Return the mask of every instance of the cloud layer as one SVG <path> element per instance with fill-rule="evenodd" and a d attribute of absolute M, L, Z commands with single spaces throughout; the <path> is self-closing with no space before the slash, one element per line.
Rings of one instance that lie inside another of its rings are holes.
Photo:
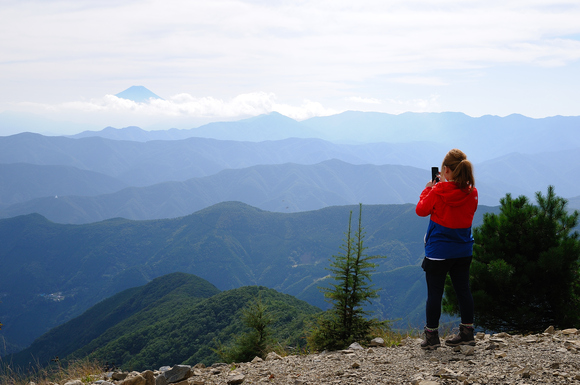
<path fill-rule="evenodd" d="M 580 4 L 575 0 L 442 1 L 372 0 L 346 1 L 322 0 L 224 0 L 202 1 L 171 0 L 125 1 L 93 0 L 4 0 L 0 5 L 0 110 L 33 105 L 66 109 L 158 115 L 234 116 L 275 110 L 299 119 L 350 109 L 375 109 L 396 114 L 402 110 L 455 110 L 474 115 L 488 113 L 535 112 L 539 115 L 580 112 L 567 101 L 578 95 L 578 81 L 571 76 L 580 66 Z M 111 95 L 138 83 L 161 95 L 172 95 L 163 102 L 141 105 L 115 99 Z M 549 92 L 561 100 L 545 97 Z"/>

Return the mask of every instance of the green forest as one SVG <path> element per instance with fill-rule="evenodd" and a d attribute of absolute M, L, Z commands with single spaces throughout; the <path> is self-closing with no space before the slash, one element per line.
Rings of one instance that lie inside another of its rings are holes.
<path fill-rule="evenodd" d="M 201 362 L 208 365 L 221 360 L 215 350 L 221 344 L 226 345 L 232 343 L 236 336 L 247 331 L 241 319 L 242 308 L 258 297 L 267 307 L 274 320 L 271 326 L 273 339 L 280 343 L 283 350 L 289 346 L 297 349 L 305 345 L 304 334 L 309 320 L 322 310 L 288 295 L 260 286 L 248 286 L 221 292 L 207 281 L 193 275 L 182 273 L 174 273 L 154 279 L 145 286 L 129 289 L 99 303 L 80 316 L 55 328 L 38 339 L 29 348 L 3 359 L 15 366 L 27 367 L 32 356 L 36 364 L 46 365 L 57 356 L 63 362 L 87 357 L 119 366 L 126 370 L 143 370 L 150 368 L 183 363 L 193 365 Z"/>

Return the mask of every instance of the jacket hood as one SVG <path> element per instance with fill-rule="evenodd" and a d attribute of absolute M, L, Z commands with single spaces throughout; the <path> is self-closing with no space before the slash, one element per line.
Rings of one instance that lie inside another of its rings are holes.
<path fill-rule="evenodd" d="M 453 182 L 440 182 L 433 186 L 432 192 L 440 196 L 446 204 L 450 206 L 455 207 L 463 205 L 470 195 L 469 190 L 463 190 L 459 189 L 457 185 Z"/>

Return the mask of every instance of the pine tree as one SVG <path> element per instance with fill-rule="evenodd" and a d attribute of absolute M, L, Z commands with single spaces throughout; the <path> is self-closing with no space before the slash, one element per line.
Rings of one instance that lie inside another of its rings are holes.
<path fill-rule="evenodd" d="M 330 286 L 321 288 L 327 300 L 332 304 L 332 308 L 321 316 L 311 332 L 309 339 L 310 343 L 316 350 L 327 349 L 341 349 L 356 341 L 365 341 L 368 337 L 369 332 L 373 326 L 386 326 L 375 319 L 368 319 L 369 313 L 362 307 L 378 296 L 378 292 L 371 284 L 371 275 L 377 265 L 370 261 L 385 257 L 379 256 L 368 256 L 365 252 L 364 242 L 365 234 L 362 224 L 362 203 L 359 208 L 358 228 L 353 236 L 352 231 L 352 210 L 349 216 L 348 228 L 341 250 L 337 255 L 333 255 L 329 269 L 334 282 Z"/>
<path fill-rule="evenodd" d="M 274 321 L 274 317 L 269 311 L 267 305 L 263 303 L 260 297 L 258 297 L 249 302 L 241 311 L 241 318 L 243 325 L 250 329 L 249 331 L 241 334 L 236 338 L 231 347 L 226 347 L 217 342 L 218 348 L 213 350 L 223 359 L 227 362 L 248 362 L 257 357 L 265 358 L 272 343 L 270 326 Z"/>
<path fill-rule="evenodd" d="M 532 205 L 524 195 L 512 200 L 510 193 L 501 199 L 500 214 L 486 214 L 483 224 L 474 230 L 474 252 L 471 270 L 471 285 L 475 306 L 475 324 L 491 331 L 525 332 L 539 332 L 551 325 L 562 328 L 580 325 L 580 243 L 577 232 L 571 232 L 578 223 L 579 211 L 569 214 L 566 209 L 567 201 L 555 195 L 554 188 L 550 185 L 546 196 L 536 192 L 537 205 Z M 457 314 L 458 306 L 449 283 L 446 288 L 445 311 Z"/>

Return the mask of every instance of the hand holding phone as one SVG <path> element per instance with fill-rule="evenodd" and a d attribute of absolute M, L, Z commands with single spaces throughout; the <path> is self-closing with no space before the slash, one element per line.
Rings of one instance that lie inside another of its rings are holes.
<path fill-rule="evenodd" d="M 438 167 L 432 167 L 431 169 L 432 175 L 432 179 L 431 179 L 434 184 L 439 182 L 440 180 L 439 176 L 439 172 Z"/>

